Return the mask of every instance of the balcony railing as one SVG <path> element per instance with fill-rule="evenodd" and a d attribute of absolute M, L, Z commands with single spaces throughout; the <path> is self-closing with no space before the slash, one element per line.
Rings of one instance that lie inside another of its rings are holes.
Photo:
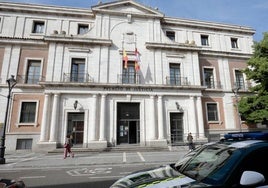
<path fill-rule="evenodd" d="M 38 84 L 40 82 L 45 80 L 45 77 L 44 77 L 40 75 L 31 75 L 27 74 L 29 75 L 18 75 L 16 79 L 17 81 L 17 83 L 22 84 Z"/>
<path fill-rule="evenodd" d="M 135 73 L 128 73 L 124 74 L 118 74 L 118 79 L 117 79 L 118 81 L 116 82 L 123 84 L 139 84 L 140 82 L 140 78 L 139 74 Z"/>
<path fill-rule="evenodd" d="M 65 82 L 83 83 L 88 82 L 94 82 L 94 79 L 87 73 L 80 73 L 76 74 L 68 73 L 64 73 L 63 80 Z"/>
<path fill-rule="evenodd" d="M 207 82 L 202 82 L 202 86 L 205 86 L 209 89 L 222 89 L 222 86 L 220 81 L 215 82 L 217 81 L 205 81 Z"/>
<path fill-rule="evenodd" d="M 189 82 L 187 77 L 166 77 L 166 84 L 169 85 L 179 86 L 190 85 L 190 82 Z"/>

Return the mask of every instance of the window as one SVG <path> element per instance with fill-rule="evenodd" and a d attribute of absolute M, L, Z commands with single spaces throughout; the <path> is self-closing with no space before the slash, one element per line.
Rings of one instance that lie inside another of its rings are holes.
<path fill-rule="evenodd" d="M 85 59 L 72 59 L 71 74 L 71 82 L 84 82 L 86 78 L 85 71 Z"/>
<path fill-rule="evenodd" d="M 166 35 L 170 40 L 175 41 L 175 32 L 173 31 L 166 31 Z"/>
<path fill-rule="evenodd" d="M 29 60 L 28 63 L 26 78 L 26 80 L 25 80 L 27 84 L 37 84 L 39 82 L 41 74 L 41 61 L 39 60 Z"/>
<path fill-rule="evenodd" d="M 123 68 L 122 83 L 131 84 L 135 84 L 137 79 L 138 79 L 135 69 L 135 62 L 131 61 L 128 61 L 128 63 L 127 68 Z M 123 64 L 124 66 L 124 63 Z"/>
<path fill-rule="evenodd" d="M 231 38 L 231 47 L 234 48 L 238 48 L 238 39 L 236 38 Z"/>
<path fill-rule="evenodd" d="M 235 70 L 235 76 L 236 82 L 235 86 L 238 88 L 243 89 L 245 89 L 244 79 L 243 74 L 240 70 Z"/>
<path fill-rule="evenodd" d="M 209 36 L 207 35 L 201 35 L 201 45 L 204 46 L 209 46 L 209 41 L 208 40 Z"/>
<path fill-rule="evenodd" d="M 172 63 L 170 65 L 170 81 L 169 81 L 171 85 L 181 85 L 181 77 L 180 68 L 180 64 L 176 64 Z"/>
<path fill-rule="evenodd" d="M 32 33 L 40 33 L 38 34 L 43 33 L 44 33 L 44 29 L 45 23 L 44 21 L 34 21 L 33 24 L 33 28 Z"/>
<path fill-rule="evenodd" d="M 36 112 L 37 102 L 22 102 L 21 108 L 20 119 L 20 123 L 35 123 L 36 119 Z"/>
<path fill-rule="evenodd" d="M 213 73 L 213 69 L 211 68 L 204 68 L 204 80 L 205 86 L 207 86 L 209 88 L 215 88 L 214 77 Z"/>
<path fill-rule="evenodd" d="M 34 140 L 30 139 L 17 139 L 17 143 L 16 148 L 18 150 L 28 149 L 26 150 L 31 149 L 32 149 L 32 141 Z"/>
<path fill-rule="evenodd" d="M 215 103 L 208 103 L 207 106 L 207 115 L 208 121 L 218 121 L 219 119 L 218 120 L 218 115 L 217 104 Z"/>
<path fill-rule="evenodd" d="M 89 26 L 85 24 L 78 24 L 78 34 L 84 34 L 88 32 L 89 28 Z"/>

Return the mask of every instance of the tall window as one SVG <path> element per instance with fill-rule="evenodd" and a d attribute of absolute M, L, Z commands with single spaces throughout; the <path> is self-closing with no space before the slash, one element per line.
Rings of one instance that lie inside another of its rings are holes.
<path fill-rule="evenodd" d="M 209 36 L 207 35 L 201 35 L 201 45 L 204 46 L 209 46 L 209 41 L 208 40 Z"/>
<path fill-rule="evenodd" d="M 170 84 L 173 85 L 181 85 L 181 77 L 180 68 L 180 64 L 174 64 L 172 63 L 168 66 L 170 66 Z"/>
<path fill-rule="evenodd" d="M 45 23 L 44 21 L 34 21 L 33 24 L 33 28 L 32 33 L 44 33 L 44 29 Z"/>
<path fill-rule="evenodd" d="M 69 79 L 73 82 L 84 82 L 86 78 L 85 71 L 85 59 L 72 59 L 71 75 L 71 79 Z"/>
<path fill-rule="evenodd" d="M 26 79 L 26 83 L 29 84 L 37 84 L 39 82 L 41 74 L 41 61 L 39 60 L 29 60 L 28 63 Z"/>
<path fill-rule="evenodd" d="M 238 39 L 236 38 L 231 38 L 231 47 L 234 48 L 238 48 Z"/>
<path fill-rule="evenodd" d="M 175 41 L 175 32 L 173 31 L 166 31 L 166 35 L 170 40 Z"/>
<path fill-rule="evenodd" d="M 85 24 L 78 24 L 78 34 L 86 34 L 84 33 L 88 32 L 89 26 Z"/>
<path fill-rule="evenodd" d="M 20 123 L 35 123 L 36 117 L 36 112 L 37 102 L 22 102 L 20 116 Z"/>
<path fill-rule="evenodd" d="M 243 74 L 240 70 L 235 70 L 235 74 L 236 84 L 235 84 L 237 88 L 244 89 L 245 89 L 244 79 Z"/>
<path fill-rule="evenodd" d="M 127 68 L 123 68 L 122 83 L 131 84 L 135 84 L 137 79 L 137 75 L 135 69 L 135 63 L 131 61 L 128 61 L 128 63 Z"/>
<path fill-rule="evenodd" d="M 215 88 L 214 77 L 213 73 L 213 69 L 211 68 L 204 68 L 204 78 L 205 86 L 207 86 L 209 88 Z"/>
<path fill-rule="evenodd" d="M 208 121 L 219 121 L 218 114 L 217 104 L 215 103 L 208 103 L 207 106 L 207 117 Z"/>

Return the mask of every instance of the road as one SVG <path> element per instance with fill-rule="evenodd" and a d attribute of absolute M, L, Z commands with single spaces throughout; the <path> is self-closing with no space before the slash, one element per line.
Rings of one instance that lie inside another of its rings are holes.
<path fill-rule="evenodd" d="M 74 158 L 69 157 L 64 160 L 62 154 L 53 154 L 27 153 L 14 153 L 6 156 L 7 164 L 0 166 L 0 178 L 21 179 L 26 183 L 27 187 L 33 188 L 50 187 L 54 188 L 65 187 L 82 187 L 107 188 L 118 179 L 132 172 L 159 166 L 163 164 L 168 164 L 176 161 L 182 157 L 187 151 L 184 150 L 180 151 L 145 152 L 118 152 L 114 153 L 110 152 L 96 153 L 76 153 Z"/>

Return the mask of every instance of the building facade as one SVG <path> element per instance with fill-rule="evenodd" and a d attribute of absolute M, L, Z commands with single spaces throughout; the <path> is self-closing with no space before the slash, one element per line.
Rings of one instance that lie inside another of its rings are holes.
<path fill-rule="evenodd" d="M 6 144 L 7 150 L 29 149 L 38 150 L 50 150 L 63 146 L 67 135 L 72 135 L 75 147 L 88 148 L 98 148 L 115 147 L 120 145 L 158 147 L 164 147 L 185 142 L 187 134 L 191 132 L 196 142 L 207 142 L 225 132 L 263 128 L 244 124 L 236 110 L 234 87 L 238 88 L 237 96 L 248 94 L 249 84 L 241 70 L 247 66 L 246 62 L 251 56 L 254 30 L 248 27 L 185 19 L 167 17 L 157 9 L 150 8 L 133 0 L 121 0 L 97 5 L 88 9 L 4 2 L 0 2 L 0 48 L 1 106 L 5 107 L 8 91 L 6 80 L 13 74 L 18 82 L 12 93 L 7 123 Z M 4 122 L 5 108 L 1 108 L 0 122 Z"/>

